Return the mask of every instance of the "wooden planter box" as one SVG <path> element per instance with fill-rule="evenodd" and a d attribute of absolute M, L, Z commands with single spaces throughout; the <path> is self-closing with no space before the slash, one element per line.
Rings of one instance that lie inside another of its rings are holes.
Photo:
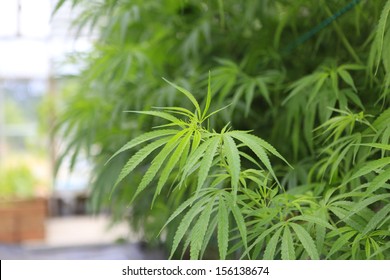
<path fill-rule="evenodd" d="M 36 198 L 32 199 L 0 202 L 0 243 L 20 243 L 25 241 L 42 240 L 45 238 L 45 222 L 47 215 L 47 200 L 42 198 Z"/>

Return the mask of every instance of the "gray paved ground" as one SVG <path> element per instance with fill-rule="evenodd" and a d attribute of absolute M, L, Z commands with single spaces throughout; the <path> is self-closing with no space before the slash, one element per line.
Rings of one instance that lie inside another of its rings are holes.
<path fill-rule="evenodd" d="M 126 223 L 122 223 L 114 226 L 110 226 L 110 216 L 99 215 L 101 216 L 75 216 L 55 218 L 51 218 L 46 221 L 46 236 L 44 240 L 17 245 L 0 244 L 0 259 L 26 259 L 49 260 L 130 260 L 155 259 L 164 259 L 168 258 L 160 250 L 146 250 L 138 244 L 139 237 L 131 231 Z M 121 244 L 115 243 L 119 240 L 124 240 L 128 243 Z"/>
<path fill-rule="evenodd" d="M 31 248 L 20 245 L 12 245 L 0 244 L 0 259 L 5 260 L 83 260 L 142 260 L 165 259 L 167 258 L 162 251 L 156 250 L 145 250 L 139 244 L 101 245 L 88 245 L 68 247 L 37 247 Z"/>

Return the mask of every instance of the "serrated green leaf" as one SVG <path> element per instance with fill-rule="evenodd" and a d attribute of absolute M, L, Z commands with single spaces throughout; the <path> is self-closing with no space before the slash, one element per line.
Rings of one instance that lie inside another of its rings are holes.
<path fill-rule="evenodd" d="M 331 181 L 335 174 L 338 174 L 340 168 L 340 164 L 345 158 L 347 154 L 352 146 L 352 144 L 348 144 L 343 148 L 341 147 L 333 152 L 333 153 L 329 158 L 328 162 L 327 163 L 331 164 L 330 177 L 329 181 L 330 180 Z M 331 161 L 333 161 L 332 165 L 331 162 Z M 340 151 L 341 149 L 341 153 Z"/>
<path fill-rule="evenodd" d="M 283 228 L 281 228 L 277 230 L 269 241 L 266 247 L 266 250 L 265 250 L 263 259 L 268 260 L 273 260 L 278 243 L 281 232 Z"/>
<path fill-rule="evenodd" d="M 378 69 L 380 64 L 380 60 L 382 56 L 382 52 L 384 40 L 385 35 L 386 31 L 387 20 L 389 16 L 390 12 L 390 1 L 387 1 L 383 9 L 379 20 L 378 25 L 376 32 L 376 38 L 375 36 L 374 46 L 377 50 L 377 56 L 375 64 L 376 64 L 376 72 Z"/>
<path fill-rule="evenodd" d="M 390 164 L 390 157 L 387 157 L 368 162 L 365 163 L 364 166 L 355 173 L 353 175 L 349 180 L 350 181 L 359 177 L 363 176 L 380 168 L 382 168 Z"/>
<path fill-rule="evenodd" d="M 179 215 L 187 208 L 191 205 L 197 200 L 199 199 L 199 197 L 193 196 L 192 196 L 184 202 L 174 211 L 161 229 L 159 235 L 163 229 L 173 220 Z"/>
<path fill-rule="evenodd" d="M 207 113 L 209 109 L 211 102 L 211 74 L 209 70 L 208 85 L 206 100 L 205 106 L 202 116 L 202 120 L 204 120 Z"/>
<path fill-rule="evenodd" d="M 260 169 L 261 169 L 261 165 L 251 156 L 245 153 L 240 151 L 239 154 L 246 159 L 251 162 L 255 165 Z"/>
<path fill-rule="evenodd" d="M 195 130 L 193 136 L 192 144 L 191 149 L 191 153 L 192 153 L 198 148 L 202 138 L 201 135 L 201 133 L 197 130 Z"/>
<path fill-rule="evenodd" d="M 362 235 L 365 235 L 376 228 L 389 214 L 390 212 L 390 204 L 389 204 L 385 206 L 374 215 L 370 220 L 362 233 Z"/>
<path fill-rule="evenodd" d="M 168 258 L 172 258 L 173 255 L 177 248 L 187 231 L 190 225 L 194 219 L 203 209 L 204 204 L 208 204 L 208 199 L 203 198 L 193 205 L 190 209 L 184 216 L 179 225 L 174 237 L 170 257 Z"/>
<path fill-rule="evenodd" d="M 271 100 L 269 96 L 269 91 L 265 81 L 263 78 L 260 77 L 256 79 L 256 83 L 260 91 L 260 92 L 270 107 L 272 104 Z"/>
<path fill-rule="evenodd" d="M 355 217 L 347 217 L 349 214 L 351 212 L 340 207 L 332 206 L 328 209 L 334 214 L 341 220 L 351 227 L 359 231 L 363 231 L 365 225 L 362 224 L 358 221 L 353 218 Z"/>
<path fill-rule="evenodd" d="M 371 243 L 369 238 L 366 239 L 365 248 L 366 258 L 368 259 L 371 254 Z"/>
<path fill-rule="evenodd" d="M 210 190 L 211 189 L 215 188 L 224 181 L 230 178 L 231 177 L 227 174 L 216 174 L 212 176 L 216 178 L 213 180 L 209 186 Z"/>
<path fill-rule="evenodd" d="M 176 149 L 172 154 L 168 162 L 162 171 L 159 179 L 153 199 L 152 204 L 153 205 L 155 198 L 160 194 L 163 187 L 167 181 L 169 177 L 169 176 L 181 157 L 185 148 L 188 144 L 192 135 L 191 131 L 186 134 L 181 140 Z"/>
<path fill-rule="evenodd" d="M 179 171 L 183 169 L 187 161 L 190 151 L 191 141 L 188 141 L 186 145 L 183 150 L 180 160 L 179 167 Z"/>
<path fill-rule="evenodd" d="M 296 95 L 302 92 L 304 92 L 305 89 L 316 82 L 319 76 L 319 74 L 323 74 L 318 72 L 313 74 L 305 76 L 302 78 L 294 82 L 289 88 L 291 90 L 292 90 L 288 96 L 283 100 L 282 105 L 284 105 L 292 98 Z"/>
<path fill-rule="evenodd" d="M 365 144 L 360 144 L 361 146 L 365 146 L 381 149 L 390 151 L 390 145 L 386 144 L 372 143 L 363 143 Z"/>
<path fill-rule="evenodd" d="M 184 243 L 182 249 L 181 259 L 185 258 L 184 257 L 184 256 L 188 250 L 188 249 L 190 245 L 190 240 L 191 242 L 190 238 L 187 238 Z"/>
<path fill-rule="evenodd" d="M 135 154 L 131 157 L 122 169 L 117 179 L 111 192 L 112 193 L 115 189 L 118 184 L 131 172 L 149 155 L 155 150 L 162 146 L 163 145 L 168 142 L 169 138 L 163 138 L 149 144 L 140 150 Z"/>
<path fill-rule="evenodd" d="M 336 72 L 332 71 L 330 73 L 330 77 L 332 86 L 332 90 L 334 91 L 336 96 L 338 97 L 339 95 L 339 91 L 338 78 Z"/>
<path fill-rule="evenodd" d="M 106 163 L 106 164 L 110 161 L 117 155 L 122 152 L 128 150 L 145 142 L 161 137 L 175 134 L 179 132 L 178 130 L 158 130 L 156 131 L 148 132 L 141 135 L 133 139 L 127 143 L 115 153 L 109 159 Z"/>
<path fill-rule="evenodd" d="M 325 226 L 318 224 L 317 223 L 315 227 L 316 235 L 315 239 L 316 241 L 316 245 L 319 252 L 321 254 L 323 250 L 324 246 L 325 239 L 326 235 L 326 231 L 327 231 Z M 327 217 L 327 211 L 324 207 L 317 212 L 318 217 L 322 220 L 327 222 L 328 218 Z"/>
<path fill-rule="evenodd" d="M 182 169 L 182 173 L 181 178 L 179 185 L 182 185 L 185 179 L 186 179 L 190 172 L 193 167 L 198 163 L 200 158 L 202 158 L 209 145 L 212 143 L 213 138 L 211 138 L 199 145 L 199 146 L 195 151 L 191 153 L 185 165 Z"/>
<path fill-rule="evenodd" d="M 342 234 L 343 234 L 352 230 L 354 230 L 353 228 L 347 225 L 346 226 L 342 226 L 338 228 L 335 230 L 331 231 L 327 234 L 327 238 L 331 238 L 339 236 Z"/>
<path fill-rule="evenodd" d="M 172 123 L 181 127 L 184 128 L 186 124 L 185 122 L 166 112 L 156 111 L 124 111 L 126 112 L 142 114 L 154 116 L 158 117 L 171 121 Z"/>
<path fill-rule="evenodd" d="M 171 107 L 167 106 L 169 107 L 153 107 L 154 109 L 163 110 L 167 112 L 175 113 L 178 114 L 186 116 L 190 118 L 195 117 L 195 114 L 189 110 L 185 108 L 179 107 Z"/>
<path fill-rule="evenodd" d="M 186 96 L 191 102 L 195 107 L 198 115 L 200 119 L 201 115 L 201 110 L 199 105 L 197 101 L 193 95 L 187 90 L 171 82 L 164 78 L 163 77 L 164 81 L 165 81 L 175 88 L 181 92 L 186 95 Z"/>
<path fill-rule="evenodd" d="M 333 243 L 333 244 L 329 252 L 326 257 L 326 259 L 329 259 L 333 254 L 337 252 L 344 246 L 348 243 L 349 239 L 356 235 L 356 231 L 352 231 L 344 233 Z"/>
<path fill-rule="evenodd" d="M 281 254 L 282 260 L 295 260 L 296 256 L 295 257 L 295 252 L 293 239 L 289 228 L 290 227 L 286 226 L 283 234 L 281 248 Z"/>
<path fill-rule="evenodd" d="M 205 152 L 201 161 L 199 169 L 198 178 L 197 191 L 199 191 L 202 187 L 207 178 L 208 175 L 215 155 L 219 144 L 220 143 L 220 139 L 219 137 L 215 137 L 213 138 L 212 138 L 210 143 Z"/>
<path fill-rule="evenodd" d="M 290 225 L 295 232 L 297 236 L 304 248 L 306 252 L 307 252 L 311 259 L 316 260 L 320 259 L 319 258 L 318 252 L 314 242 L 312 238 L 308 232 L 301 226 L 295 223 L 291 223 Z"/>
<path fill-rule="evenodd" d="M 390 194 L 383 194 L 379 195 L 374 195 L 367 198 L 357 203 L 354 203 L 352 208 L 343 220 L 350 217 L 351 216 L 362 210 L 366 207 L 378 201 L 385 200 L 385 199 L 390 197 Z"/>
<path fill-rule="evenodd" d="M 255 81 L 251 81 L 247 87 L 246 85 L 245 98 L 246 105 L 245 108 L 245 116 L 248 116 L 250 109 L 250 107 L 252 103 L 254 97 L 254 93 L 255 87 L 256 86 Z"/>
<path fill-rule="evenodd" d="M 379 255 L 388 250 L 390 251 L 390 242 L 388 242 L 382 246 L 371 255 L 369 259 L 375 258 L 374 257 Z"/>
<path fill-rule="evenodd" d="M 232 105 L 230 104 L 229 104 L 225 106 L 212 112 L 203 119 L 204 120 L 208 119 L 209 118 L 215 114 L 216 114 L 221 111 L 229 107 L 230 106 Z"/>
<path fill-rule="evenodd" d="M 351 251 L 352 255 L 352 259 L 360 259 L 362 258 L 358 255 L 360 252 L 361 248 L 360 244 L 361 244 L 362 237 L 361 234 L 358 233 L 355 237 L 352 243 L 352 249 Z"/>
<path fill-rule="evenodd" d="M 204 240 L 199 258 L 202 259 L 204 258 L 204 253 L 209 249 L 208 245 L 211 239 L 214 235 L 218 222 L 217 215 L 215 215 L 211 220 L 211 222 L 210 222 L 205 235 Z"/>
<path fill-rule="evenodd" d="M 253 142 L 257 143 L 262 147 L 274 155 L 282 160 L 292 168 L 292 167 L 288 162 L 272 145 L 260 138 L 254 135 L 248 134 L 247 132 L 243 131 L 231 131 L 227 133 L 227 134 L 239 140 L 243 143 L 245 144 L 245 139 L 247 139 L 251 142 Z"/>
<path fill-rule="evenodd" d="M 316 116 L 314 111 L 308 110 L 305 115 L 305 117 L 303 131 L 305 138 L 305 139 L 309 146 L 310 150 L 314 151 L 313 127 L 314 127 Z"/>
<path fill-rule="evenodd" d="M 214 204 L 214 200 L 208 202 L 204 210 L 200 216 L 193 229 L 191 233 L 190 253 L 190 257 L 192 261 L 198 259 L 199 253 L 202 247 L 202 246 L 209 222 L 211 214 Z"/>
<path fill-rule="evenodd" d="M 254 241 L 252 241 L 250 246 L 246 248 L 246 249 L 244 252 L 241 257 L 242 258 L 246 255 L 250 253 L 248 252 L 260 242 L 262 242 L 264 238 L 270 235 L 273 231 L 282 226 L 282 225 L 283 224 L 279 223 L 277 224 L 276 224 L 262 232 Z"/>
<path fill-rule="evenodd" d="M 142 178 L 132 199 L 132 201 L 137 197 L 139 193 L 145 189 L 154 178 L 155 177 L 157 173 L 163 165 L 164 162 L 170 154 L 180 142 L 180 138 L 187 132 L 184 130 L 182 130 L 169 140 L 169 141 L 160 152 L 153 160 L 151 165 L 148 169 L 145 174 Z"/>
<path fill-rule="evenodd" d="M 390 170 L 388 167 L 385 171 L 384 169 L 383 172 L 374 178 L 369 184 L 366 191 L 368 192 L 366 193 L 372 193 L 385 186 L 386 182 L 390 179 Z"/>
<path fill-rule="evenodd" d="M 243 242 L 244 247 L 247 248 L 247 230 L 244 218 L 240 209 L 230 196 L 230 194 L 226 194 L 225 197 L 229 207 L 232 212 L 233 215 L 240 233 L 241 238 Z"/>
<path fill-rule="evenodd" d="M 355 92 L 357 92 L 357 90 L 354 83 L 352 76 L 345 70 L 341 69 L 340 70 L 339 68 L 338 73 L 342 79 L 343 79 L 345 83 L 352 87 Z"/>
<path fill-rule="evenodd" d="M 272 167 L 269 159 L 268 156 L 263 147 L 260 143 L 264 144 L 260 141 L 257 140 L 261 138 L 259 138 L 245 133 L 241 133 L 237 131 L 233 131 L 231 132 L 226 133 L 236 139 L 237 139 L 250 148 L 256 155 L 265 166 L 274 178 L 279 185 L 281 185 L 280 184 L 276 176 Z"/>
<path fill-rule="evenodd" d="M 228 213 L 228 209 L 222 196 L 220 196 L 218 211 L 218 237 L 217 235 L 218 242 L 218 246 L 220 258 L 221 260 L 225 260 L 226 258 L 228 246 L 229 236 L 229 226 Z"/>
<path fill-rule="evenodd" d="M 314 100 L 316 100 L 318 94 L 320 90 L 323 86 L 325 82 L 326 81 L 327 81 L 329 75 L 326 73 L 322 73 L 322 75 L 320 75 L 318 80 L 317 80 L 313 89 L 310 93 L 310 97 L 307 103 L 307 105 L 311 104 Z"/>
<path fill-rule="evenodd" d="M 223 152 L 226 157 L 229 168 L 229 171 L 231 175 L 231 184 L 233 196 L 234 201 L 235 201 L 238 189 L 239 178 L 241 170 L 241 165 L 240 160 L 239 151 L 234 141 L 230 136 L 225 134 L 224 136 L 223 134 L 223 141 L 224 143 L 223 148 Z"/>
<path fill-rule="evenodd" d="M 359 64 L 344 64 L 340 66 L 339 69 L 354 70 L 365 70 L 366 68 L 366 66 Z"/>
<path fill-rule="evenodd" d="M 358 106 L 363 110 L 364 110 L 364 105 L 363 105 L 361 100 L 359 96 L 354 92 L 351 90 L 345 90 L 344 92 L 347 97 L 355 104 Z"/>
<path fill-rule="evenodd" d="M 309 215 L 301 215 L 292 218 L 288 220 L 291 221 L 305 221 L 311 223 L 317 224 L 330 229 L 332 230 L 336 229 L 326 220 L 324 220 L 318 217 Z"/>

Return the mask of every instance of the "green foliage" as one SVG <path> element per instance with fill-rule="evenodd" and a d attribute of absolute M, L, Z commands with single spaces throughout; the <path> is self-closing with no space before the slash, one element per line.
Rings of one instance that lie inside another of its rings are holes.
<path fill-rule="evenodd" d="M 78 79 L 78 88 L 67 97 L 58 119 L 57 133 L 66 139 L 63 156 L 71 155 L 73 163 L 84 152 L 93 160 L 95 171 L 92 181 L 92 204 L 95 208 L 110 207 L 115 220 L 128 218 L 134 229 L 141 231 L 149 243 L 163 243 L 170 252 L 170 258 L 273 259 L 390 259 L 389 183 L 390 177 L 389 143 L 390 131 L 389 87 L 390 83 L 390 37 L 390 0 L 361 1 L 342 16 L 335 18 L 334 13 L 352 4 L 350 0 L 334 1 L 283 0 L 213 1 L 127 1 L 105 0 L 94 2 L 82 0 L 60 0 L 56 9 L 68 2 L 82 11 L 75 24 L 80 29 L 90 28 L 99 36 L 92 51 L 81 58 L 85 68 Z M 329 22 L 313 32 L 306 33 L 323 21 Z M 130 219 L 126 215 L 130 201 Z"/>
<path fill-rule="evenodd" d="M 36 179 L 27 165 L 18 164 L 14 166 L 4 167 L 0 169 L 0 199 L 26 198 L 33 197 L 35 194 L 35 188 L 37 183 L 37 179 Z"/>

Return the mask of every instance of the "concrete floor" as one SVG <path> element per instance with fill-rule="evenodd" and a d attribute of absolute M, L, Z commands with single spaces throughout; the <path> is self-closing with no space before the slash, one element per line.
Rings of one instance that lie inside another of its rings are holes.
<path fill-rule="evenodd" d="M 46 229 L 46 236 L 45 240 L 25 243 L 26 244 L 16 245 L 0 244 L 0 259 L 33 259 L 48 260 L 52 259 L 77 260 L 118 260 L 157 259 L 167 259 L 162 251 L 158 250 L 146 250 L 138 244 L 139 239 L 136 234 L 132 233 L 129 229 L 126 223 L 121 224 L 111 227 L 109 217 L 105 216 L 92 217 L 90 216 L 77 216 L 75 217 L 70 217 L 52 218 L 47 220 Z M 124 244 L 119 244 L 117 240 L 126 241 Z"/>
<path fill-rule="evenodd" d="M 4 245 L 0 244 L 0 259 L 5 260 L 162 260 L 167 258 L 161 250 L 145 250 L 138 244 L 106 245 L 86 245 L 70 247 L 50 247 L 32 248 L 19 245 Z"/>

